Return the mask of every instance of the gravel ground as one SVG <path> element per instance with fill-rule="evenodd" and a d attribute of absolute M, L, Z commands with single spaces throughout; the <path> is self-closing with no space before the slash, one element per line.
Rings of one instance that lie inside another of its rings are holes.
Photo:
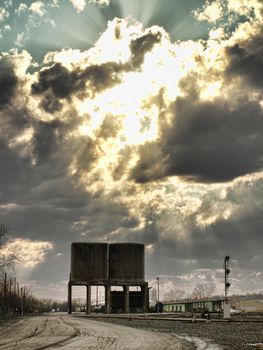
<path fill-rule="evenodd" d="M 85 317 L 77 317 L 58 313 L 31 317 L 26 317 L 20 318 L 17 322 L 2 329 L 0 327 L 0 349 L 11 350 L 35 350 L 52 349 L 75 350 L 85 349 L 94 350 L 165 350 L 191 350 L 195 347 L 184 346 L 185 341 L 174 336 L 174 333 L 152 332 L 145 329 L 141 329 L 109 323 L 101 322 Z"/>
<path fill-rule="evenodd" d="M 190 323 L 175 321 L 177 322 L 167 321 L 155 321 L 151 320 L 147 321 L 138 320 L 112 319 L 104 319 L 103 322 L 109 322 L 138 328 L 142 328 L 154 331 L 158 331 L 179 334 L 177 335 L 197 337 L 204 339 L 211 343 L 219 345 L 224 349 L 229 350 L 242 350 L 263 349 L 259 344 L 263 344 L 263 323 L 250 322 L 246 323 L 237 322 L 229 323 L 219 323 L 215 322 L 207 323 Z M 254 345 L 248 345 L 253 343 Z"/>
<path fill-rule="evenodd" d="M 0 331 L 2 330 L 6 327 L 8 327 L 15 323 L 19 320 L 23 318 L 22 316 L 18 315 L 10 315 L 6 316 L 1 316 L 0 319 Z"/>

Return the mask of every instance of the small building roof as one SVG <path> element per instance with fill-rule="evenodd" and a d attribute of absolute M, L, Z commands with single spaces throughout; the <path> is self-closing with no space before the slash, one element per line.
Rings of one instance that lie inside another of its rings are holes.
<path fill-rule="evenodd" d="M 174 304 L 185 304 L 197 302 L 218 302 L 222 301 L 221 302 L 225 301 L 225 299 L 215 298 L 211 299 L 200 299 L 190 300 L 178 301 L 174 301 L 164 302 L 165 305 Z M 263 304 L 263 300 L 262 298 L 262 302 Z"/>

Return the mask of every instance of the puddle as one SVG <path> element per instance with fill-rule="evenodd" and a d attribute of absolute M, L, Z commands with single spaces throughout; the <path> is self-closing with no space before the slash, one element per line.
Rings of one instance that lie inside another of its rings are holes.
<path fill-rule="evenodd" d="M 189 342 L 194 344 L 195 345 L 197 350 L 222 350 L 223 348 L 215 344 L 210 344 L 206 342 L 206 341 L 202 339 L 197 337 L 185 336 L 177 335 L 176 333 L 176 337 L 177 337 L 180 339 L 185 340 Z"/>

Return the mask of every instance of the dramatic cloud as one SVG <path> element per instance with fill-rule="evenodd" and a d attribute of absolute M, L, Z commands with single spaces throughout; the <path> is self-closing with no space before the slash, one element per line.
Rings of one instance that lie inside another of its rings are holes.
<path fill-rule="evenodd" d="M 218 0 L 216 1 L 211 2 L 213 3 L 209 3 L 209 1 L 206 2 L 203 8 L 203 9 L 195 11 L 195 16 L 196 16 L 198 20 L 202 21 L 215 22 L 220 19 L 223 15 L 223 11 L 222 2 Z"/>
<path fill-rule="evenodd" d="M 191 14 L 197 23 L 207 21 L 209 32 L 198 40 L 175 40 L 163 27 L 155 25 L 147 28 L 131 17 L 112 19 L 108 12 L 118 8 L 114 1 L 109 7 L 91 6 L 86 11 L 95 11 L 94 24 L 103 14 L 111 19 L 92 46 L 83 50 L 67 48 L 47 52 L 38 62 L 29 55 L 30 48 L 21 52 L 14 50 L 0 55 L 0 162 L 5 165 L 0 173 L 1 188 L 0 195 L 1 220 L 12 227 L 11 235 L 21 247 L 30 248 L 39 259 L 27 257 L 27 261 L 36 261 L 30 278 L 36 281 L 41 276 L 62 280 L 67 279 L 70 242 L 83 240 L 100 241 L 142 242 L 147 245 L 148 276 L 163 275 L 167 283 L 184 281 L 187 288 L 197 280 L 198 273 L 210 267 L 216 281 L 225 254 L 234 258 L 236 271 L 244 267 L 244 261 L 260 270 L 262 240 L 260 232 L 262 225 L 263 106 L 261 72 L 263 68 L 262 16 L 263 6 L 260 1 L 227 0 L 223 1 L 206 2 Z M 53 20 L 48 10 L 50 3 L 35 1 L 28 7 L 21 4 L 17 10 L 21 16 L 26 12 L 37 21 Z M 70 1 L 78 12 L 83 12 L 87 4 L 109 5 L 109 1 L 77 1 Z M 18 41 L 23 46 L 29 37 L 21 31 Z M 242 281 L 237 279 L 236 291 L 243 288 Z M 79 20 L 82 16 L 69 6 Z M 55 270 L 50 268 L 51 264 L 57 265 Z"/>
<path fill-rule="evenodd" d="M 78 12 L 80 12 L 84 10 L 87 4 L 86 0 L 70 0 L 72 4 L 77 11 Z"/>
<path fill-rule="evenodd" d="M 0 108 L 2 108 L 10 102 L 14 94 L 15 90 L 18 80 L 14 71 L 14 68 L 11 62 L 9 62 L 7 57 L 5 56 L 1 56 L 0 59 L 0 88 L 1 92 L 0 99 Z"/>
<path fill-rule="evenodd" d="M 61 104 L 59 99 L 69 98 L 73 93 L 77 93 L 77 97 L 81 99 L 85 97 L 94 97 L 94 95 L 120 82 L 121 79 L 117 75 L 124 67 L 113 62 L 109 62 L 101 65 L 93 65 L 82 71 L 78 69 L 70 72 L 64 67 L 60 63 L 56 63 L 51 67 L 41 71 L 39 74 L 39 78 L 38 82 L 32 85 L 32 90 L 33 94 L 45 95 L 42 105 L 46 112 L 52 113 L 53 112 L 61 109 Z M 90 89 L 85 89 L 87 85 Z"/>
<path fill-rule="evenodd" d="M 227 46 L 226 51 L 229 61 L 229 66 L 227 67 L 226 74 L 231 77 L 237 77 L 245 79 L 247 83 L 252 85 L 252 87 L 256 87 L 262 90 L 263 86 L 262 79 L 260 78 L 263 67 L 263 61 L 262 57 L 263 51 L 263 28 L 258 34 L 249 39 L 228 47 Z"/>
<path fill-rule="evenodd" d="M 18 260 L 20 266 L 27 268 L 29 267 L 31 268 L 38 264 L 43 262 L 48 251 L 53 249 L 53 245 L 49 242 L 33 241 L 22 239 L 16 239 L 10 242 L 9 242 L 6 248 L 6 254 L 10 254 L 15 255 Z"/>
<path fill-rule="evenodd" d="M 144 61 L 144 57 L 147 52 L 151 51 L 155 44 L 160 42 L 161 38 L 161 33 L 158 33 L 154 34 L 151 32 L 148 33 L 134 40 L 132 40 L 130 45 L 132 56 L 132 63 L 135 67 L 137 66 L 141 66 Z"/>
<path fill-rule="evenodd" d="M 174 175 L 182 176 L 191 180 L 205 182 L 224 182 L 246 174 L 261 170 L 263 165 L 262 160 L 262 141 L 263 127 L 262 123 L 263 111 L 259 101 L 252 102 L 246 99 L 239 99 L 234 103 L 230 103 L 226 100 L 216 98 L 212 103 L 189 98 L 178 98 L 175 103 L 173 111 L 175 117 L 170 128 L 164 131 L 159 144 L 150 144 L 147 151 L 142 147 L 140 159 L 132 174 L 136 181 L 143 182 Z"/>
<path fill-rule="evenodd" d="M 1 7 L 0 8 L 0 23 L 5 21 L 5 19 L 9 17 L 10 14 L 9 13 L 5 8 Z"/>
<path fill-rule="evenodd" d="M 83 11 L 87 5 L 88 4 L 92 4 L 102 6 L 108 5 L 107 6 L 110 4 L 110 0 L 70 0 L 70 1 L 74 7 L 77 11 L 78 13 Z"/>
<path fill-rule="evenodd" d="M 18 15 L 19 15 L 27 11 L 28 10 L 28 6 L 24 3 L 20 3 L 16 11 Z"/>
<path fill-rule="evenodd" d="M 45 12 L 44 8 L 44 4 L 40 1 L 35 1 L 37 2 L 34 2 L 30 5 L 29 10 L 36 14 L 37 14 L 42 17 L 43 16 Z M 20 9 L 21 11 L 21 6 Z"/>
<path fill-rule="evenodd" d="M 87 1 L 91 4 L 104 5 L 108 5 L 110 4 L 110 0 L 89 0 Z"/>

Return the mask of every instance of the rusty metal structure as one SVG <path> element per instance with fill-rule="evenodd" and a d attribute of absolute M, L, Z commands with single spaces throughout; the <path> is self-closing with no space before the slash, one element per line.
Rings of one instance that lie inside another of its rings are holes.
<path fill-rule="evenodd" d="M 128 313 L 139 309 L 143 312 L 148 312 L 149 296 L 148 283 L 145 282 L 144 249 L 144 245 L 136 243 L 116 243 L 112 244 L 104 243 L 98 243 L 76 242 L 71 244 L 71 266 L 70 279 L 68 285 L 68 313 L 72 313 L 72 286 L 86 286 L 86 313 L 91 313 L 91 286 L 105 286 L 105 312 L 110 313 L 116 311 L 116 305 L 118 305 L 118 312 Z M 112 291 L 113 286 L 121 287 L 124 289 L 118 292 Z M 135 292 L 130 291 L 130 287 L 139 287 L 140 291 Z"/>
<path fill-rule="evenodd" d="M 82 282 L 84 281 L 91 284 L 101 283 L 99 282 L 105 283 L 108 278 L 107 262 L 108 258 L 108 243 L 78 243 L 72 243 L 71 250 L 71 279 L 76 282 Z"/>
<path fill-rule="evenodd" d="M 144 244 L 128 243 L 116 243 L 109 245 L 109 277 L 111 282 L 114 283 L 114 281 L 136 282 L 140 283 L 144 281 Z"/>

